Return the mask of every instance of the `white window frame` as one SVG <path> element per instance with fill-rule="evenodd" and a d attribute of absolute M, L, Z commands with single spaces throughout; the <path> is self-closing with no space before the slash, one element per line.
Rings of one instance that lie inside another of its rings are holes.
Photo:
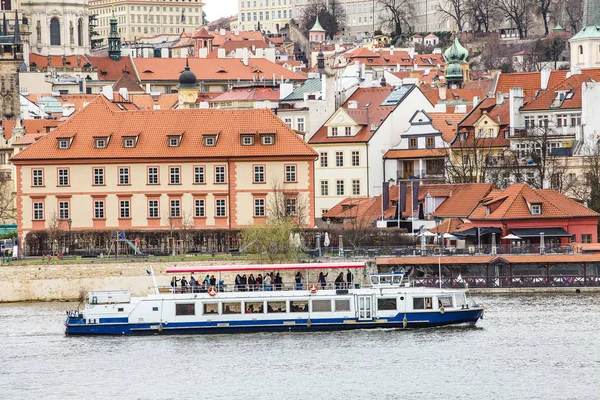
<path fill-rule="evenodd" d="M 154 199 L 150 199 L 149 201 L 148 199 L 148 218 L 159 218 L 159 200 Z"/>
<path fill-rule="evenodd" d="M 59 168 L 57 172 L 58 176 L 58 186 L 69 186 L 69 179 L 70 181 L 69 173 L 69 169 L 67 168 Z"/>
<path fill-rule="evenodd" d="M 226 173 L 225 166 L 221 165 L 217 165 L 219 166 L 215 166 L 215 183 L 226 183 Z"/>
<path fill-rule="evenodd" d="M 218 217 L 226 217 L 227 215 L 226 203 L 226 199 L 222 198 L 219 198 L 215 200 L 215 208 L 216 208 L 215 212 L 215 216 Z"/>
<path fill-rule="evenodd" d="M 196 218 L 201 218 L 205 217 L 205 200 L 203 199 L 195 199 L 194 202 L 194 210 L 195 214 L 194 214 Z"/>
<path fill-rule="evenodd" d="M 345 196 L 345 184 L 344 180 L 336 180 L 336 195 L 339 196 Z"/>
<path fill-rule="evenodd" d="M 265 183 L 265 169 L 266 169 L 264 165 L 255 165 L 253 169 L 253 183 Z"/>
<path fill-rule="evenodd" d="M 130 170 L 129 167 L 119 167 L 119 185 L 130 185 L 130 173 L 129 175 Z"/>
<path fill-rule="evenodd" d="M 62 220 L 68 220 L 70 217 L 70 203 L 67 201 L 59 201 L 58 203 L 58 207 L 59 213 L 58 211 L 59 218 L 57 219 Z"/>
<path fill-rule="evenodd" d="M 159 167 L 148 167 L 147 172 L 147 182 L 148 184 L 153 185 L 159 184 Z"/>
<path fill-rule="evenodd" d="M 181 184 L 181 168 L 179 167 L 169 167 L 169 184 L 172 185 L 177 185 Z"/>
<path fill-rule="evenodd" d="M 355 167 L 357 166 L 360 166 L 360 152 L 358 151 L 352 151 L 351 158 L 352 156 L 351 165 Z"/>
<path fill-rule="evenodd" d="M 131 218 L 131 201 L 129 200 L 119 200 L 119 217 L 122 219 L 126 219 Z"/>
<path fill-rule="evenodd" d="M 40 220 L 44 220 L 44 203 L 42 202 L 33 202 L 33 220 L 39 221 Z"/>
<path fill-rule="evenodd" d="M 33 169 L 32 174 L 32 186 L 36 187 L 40 187 L 44 186 L 44 170 L 42 169 Z"/>
<path fill-rule="evenodd" d="M 101 186 L 105 184 L 105 169 L 101 167 L 96 167 L 94 168 L 93 169 L 94 181 L 94 185 L 97 186 Z"/>
<path fill-rule="evenodd" d="M 293 183 L 297 182 L 297 170 L 296 165 L 286 165 L 285 168 L 285 182 L 288 183 Z"/>
<path fill-rule="evenodd" d="M 169 214 L 170 218 L 177 218 L 181 217 L 181 200 L 179 199 L 170 199 L 169 204 Z"/>
<path fill-rule="evenodd" d="M 194 166 L 194 184 L 204 184 L 206 183 L 205 176 L 205 166 Z"/>
<path fill-rule="evenodd" d="M 105 219 L 105 201 L 103 200 L 94 200 L 94 219 Z"/>
<path fill-rule="evenodd" d="M 265 199 L 263 198 L 255 198 L 254 201 L 254 217 L 264 217 L 265 215 Z"/>

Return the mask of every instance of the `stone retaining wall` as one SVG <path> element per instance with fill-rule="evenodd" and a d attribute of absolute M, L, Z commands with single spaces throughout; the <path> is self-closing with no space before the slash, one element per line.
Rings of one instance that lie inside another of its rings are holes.
<path fill-rule="evenodd" d="M 132 263 L 124 262 L 84 264 L 17 265 L 5 266 L 0 266 L 0 302 L 76 300 L 84 293 L 91 290 L 112 290 L 121 289 L 130 290 L 133 296 L 141 296 L 149 293 L 153 282 L 146 272 L 146 268 L 152 267 L 156 276 L 158 286 L 169 286 L 172 275 L 165 272 L 168 267 L 179 266 L 197 266 L 198 262 L 138 262 Z M 375 272 L 375 263 L 370 263 L 366 269 L 352 269 L 356 283 L 366 282 L 369 274 Z M 281 272 L 284 283 L 293 283 L 296 271 L 290 270 Z M 305 281 L 315 282 L 318 274 L 321 270 L 304 271 Z M 248 264 L 241 260 L 237 262 L 227 261 L 203 262 L 202 265 L 215 265 Z M 220 275 L 226 284 L 233 284 L 236 272 Z M 327 270 L 322 271 L 328 273 L 327 282 L 333 282 L 341 270 Z M 195 274 L 196 279 L 202 280 L 204 276 L 200 274 Z M 183 274 L 189 282 L 190 274 Z M 266 263 L 265 271 L 271 271 Z M 343 270 L 345 276 L 347 270 Z"/>

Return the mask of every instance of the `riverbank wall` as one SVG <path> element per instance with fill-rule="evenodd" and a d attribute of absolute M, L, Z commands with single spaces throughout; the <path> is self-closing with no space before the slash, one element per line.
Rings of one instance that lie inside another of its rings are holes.
<path fill-rule="evenodd" d="M 169 287 L 173 274 L 165 274 L 168 267 L 187 267 L 198 266 L 198 262 L 177 261 L 179 262 L 113 262 L 107 263 L 8 265 L 0 266 L 0 302 L 45 301 L 71 301 L 81 299 L 87 291 L 98 290 L 129 290 L 133 296 L 143 296 L 149 293 L 153 284 L 145 269 L 153 268 L 158 286 Z M 303 271 L 305 282 L 316 282 L 318 273 L 322 271 L 327 274 L 327 282 L 332 283 L 341 271 L 346 275 L 346 270 L 323 269 Z M 367 283 L 369 274 L 375 273 L 375 263 L 368 263 L 366 269 L 353 269 L 355 283 Z M 237 264 L 242 265 L 249 264 L 249 261 L 239 260 L 233 261 L 218 261 L 202 262 L 202 266 L 213 266 Z M 280 271 L 284 283 L 293 283 L 296 270 Z M 221 273 L 221 277 L 227 285 L 233 285 L 237 272 Z M 193 274 L 197 280 L 203 280 L 206 274 Z M 264 271 L 254 271 L 245 273 L 256 275 Z M 265 264 L 265 272 L 270 272 L 269 265 Z M 190 273 L 177 276 L 185 276 L 189 282 Z M 219 280 L 219 274 L 214 275 Z"/>

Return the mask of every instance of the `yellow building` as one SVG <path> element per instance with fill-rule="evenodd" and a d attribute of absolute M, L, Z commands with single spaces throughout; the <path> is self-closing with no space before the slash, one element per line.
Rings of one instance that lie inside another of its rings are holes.
<path fill-rule="evenodd" d="M 272 210 L 279 209 L 308 226 L 314 224 L 314 194 L 313 171 L 316 154 L 298 135 L 268 110 L 214 110 L 202 109 L 123 111 L 101 95 L 97 100 L 43 138 L 13 157 L 16 171 L 19 236 L 25 246 L 27 232 L 54 228 L 78 230 L 101 229 L 172 229 L 176 227 L 236 228 L 246 225 L 265 222 Z"/>

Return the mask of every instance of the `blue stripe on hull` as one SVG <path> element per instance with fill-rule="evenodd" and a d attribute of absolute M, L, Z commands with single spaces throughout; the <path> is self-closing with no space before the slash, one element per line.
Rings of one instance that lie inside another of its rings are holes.
<path fill-rule="evenodd" d="M 66 321 L 66 335 L 132 335 L 197 334 L 244 333 L 267 332 L 300 332 L 384 328 L 403 328 L 404 313 L 391 318 L 381 318 L 384 322 L 335 319 L 312 319 L 309 325 L 307 320 L 294 320 L 295 324 L 285 324 L 283 320 L 245 321 L 222 321 L 162 324 L 162 329 L 158 328 L 159 323 L 106 323 L 94 324 L 68 323 L 73 321 Z M 480 309 L 470 309 L 441 313 L 416 313 L 406 314 L 407 322 L 407 328 L 420 328 L 469 323 L 474 325 L 484 312 Z"/>

